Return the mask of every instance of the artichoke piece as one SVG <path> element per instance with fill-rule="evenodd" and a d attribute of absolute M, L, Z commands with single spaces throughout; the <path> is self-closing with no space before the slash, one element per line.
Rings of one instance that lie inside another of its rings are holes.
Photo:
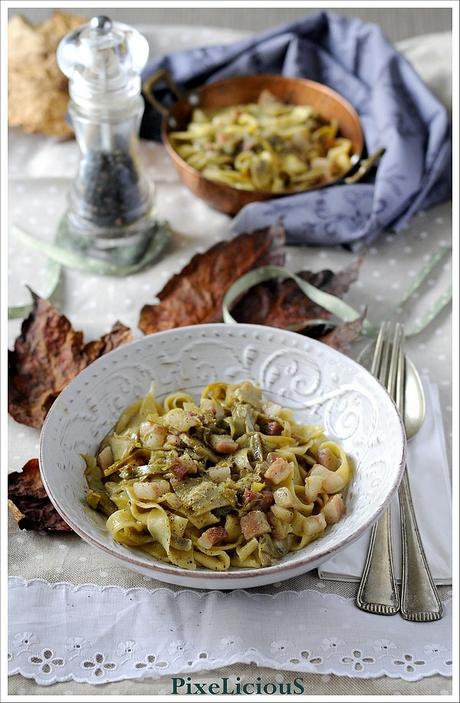
<path fill-rule="evenodd" d="M 135 401 L 127 407 L 118 420 L 115 426 L 115 433 L 120 434 L 123 432 L 130 426 L 134 426 L 136 423 L 139 424 L 138 420 L 138 416 L 142 403 L 142 399 L 140 399 Z"/>
<path fill-rule="evenodd" d="M 114 459 L 111 448 L 109 446 L 105 446 L 97 455 L 97 463 L 103 472 L 113 463 Z"/>
<path fill-rule="evenodd" d="M 171 480 L 173 489 L 183 505 L 190 510 L 196 515 L 199 515 L 227 505 L 235 505 L 236 501 L 236 497 L 234 489 L 226 483 L 216 484 L 208 480 L 201 478 L 193 478 L 180 481 Z"/>
<path fill-rule="evenodd" d="M 210 511 L 202 513 L 198 515 L 192 511 L 182 506 L 179 509 L 182 514 L 186 516 L 193 527 L 200 530 L 205 527 L 219 523 L 220 519 L 211 512 Z"/>
<path fill-rule="evenodd" d="M 266 150 L 252 157 L 250 168 L 250 174 L 252 182 L 257 190 L 268 190 L 270 187 L 277 169 L 275 164 L 275 160 L 273 154 Z"/>
<path fill-rule="evenodd" d="M 260 433 L 255 433 L 250 436 L 249 443 L 251 452 L 255 461 L 264 461 L 262 439 L 261 441 Z"/>
<path fill-rule="evenodd" d="M 82 458 L 83 458 L 86 464 L 86 468 L 84 472 L 85 477 L 89 488 L 95 491 L 105 491 L 105 487 L 103 481 L 103 475 L 101 470 L 97 463 L 96 458 L 90 455 L 82 454 Z"/>
<path fill-rule="evenodd" d="M 248 403 L 242 403 L 235 405 L 232 409 L 232 419 L 235 430 L 235 435 L 240 436 L 246 433 L 254 432 L 255 426 L 255 414 L 253 409 Z"/>
<path fill-rule="evenodd" d="M 86 500 L 89 506 L 93 509 L 103 513 L 108 516 L 109 516 L 117 510 L 117 508 L 115 505 L 105 493 L 92 490 L 93 489 L 88 489 L 86 497 Z"/>
<path fill-rule="evenodd" d="M 259 483 L 261 478 L 260 474 L 253 471 L 249 472 L 237 480 L 235 484 L 237 488 L 238 492 L 244 491 L 245 488 L 251 488 L 253 483 Z"/>
<path fill-rule="evenodd" d="M 239 433 L 238 430 L 239 429 L 232 417 L 227 417 L 223 419 L 223 423 L 228 426 L 229 430 L 229 433 L 232 438 L 237 438 Z"/>
<path fill-rule="evenodd" d="M 107 495 L 103 481 L 102 472 L 96 461 L 95 457 L 88 455 L 81 455 L 86 462 L 85 476 L 88 486 L 86 498 L 88 505 L 92 508 L 100 511 L 108 515 L 112 514 L 117 508 Z"/>
<path fill-rule="evenodd" d="M 134 470 L 143 465 L 149 457 L 149 452 L 139 447 L 136 447 L 126 456 L 122 460 L 116 461 L 104 471 L 104 476 L 106 477 L 118 472 L 121 478 L 132 478 L 134 475 Z"/>
<path fill-rule="evenodd" d="M 247 403 L 253 407 L 257 409 L 261 409 L 262 399 L 262 394 L 261 389 L 249 382 L 243 382 L 236 389 L 234 394 L 236 399 L 242 403 Z"/>
<path fill-rule="evenodd" d="M 263 447 L 267 453 L 274 452 L 278 449 L 285 447 L 289 447 L 293 446 L 297 443 L 294 438 L 281 435 L 262 435 L 261 442 Z"/>
<path fill-rule="evenodd" d="M 289 550 L 287 546 L 280 540 L 273 539 L 269 534 L 264 534 L 259 539 L 259 555 L 262 566 L 269 566 L 273 559 L 278 560 L 287 554 Z"/>
<path fill-rule="evenodd" d="M 214 513 L 216 517 L 220 518 L 228 516 L 232 511 L 233 509 L 231 505 L 227 505 L 219 508 L 214 509 Z"/>
<path fill-rule="evenodd" d="M 258 541 L 258 550 L 260 562 L 262 567 L 270 566 L 272 563 L 272 558 L 271 539 L 263 539 L 269 537 L 265 533 Z"/>
<path fill-rule="evenodd" d="M 248 455 L 248 448 L 241 448 L 236 452 L 232 455 L 232 459 L 239 471 L 246 470 L 252 471 L 252 466 L 249 460 Z"/>
<path fill-rule="evenodd" d="M 221 421 L 224 417 L 225 412 L 223 407 L 221 403 L 217 400 L 213 398 L 201 398 L 200 405 L 200 409 L 203 415 L 204 420 L 205 424 L 209 425 L 213 425 Z"/>
<path fill-rule="evenodd" d="M 149 468 L 151 473 L 163 473 L 168 470 L 171 464 L 178 459 L 179 455 L 178 451 L 173 449 L 169 450 L 163 450 L 157 450 L 151 453 L 150 459 L 148 463 Z"/>
<path fill-rule="evenodd" d="M 188 552 L 192 549 L 193 545 L 191 539 L 177 536 L 171 536 L 171 546 L 176 549 L 180 551 L 184 551 Z"/>
<path fill-rule="evenodd" d="M 185 433 L 180 434 L 180 438 L 186 446 L 190 447 L 197 456 L 201 459 L 208 459 L 214 464 L 218 463 L 221 458 L 214 452 L 202 442 L 198 439 L 190 436 Z"/>
<path fill-rule="evenodd" d="M 145 417 L 149 416 L 154 417 L 158 417 L 159 414 L 155 396 L 155 386 L 153 381 L 148 392 L 143 399 L 139 410 L 139 414 L 141 417 Z"/>
<path fill-rule="evenodd" d="M 111 448 L 114 461 L 116 462 L 121 460 L 125 457 L 137 446 L 139 446 L 137 440 L 137 435 L 133 435 L 132 431 L 123 435 L 114 434 L 109 437 L 107 443 Z"/>

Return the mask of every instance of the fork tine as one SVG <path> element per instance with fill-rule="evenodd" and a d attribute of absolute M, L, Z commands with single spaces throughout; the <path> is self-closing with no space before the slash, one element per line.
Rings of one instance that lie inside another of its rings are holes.
<path fill-rule="evenodd" d="M 378 375 L 381 362 L 383 343 L 385 336 L 385 330 L 387 323 L 383 321 L 380 326 L 379 332 L 376 341 L 372 363 L 370 372 L 374 377 L 378 378 Z"/>
<path fill-rule="evenodd" d="M 390 340 L 391 339 L 392 323 L 386 321 L 384 329 L 383 339 L 382 358 L 378 376 L 380 382 L 386 389 L 387 387 L 388 376 L 389 368 L 391 347 Z"/>
<path fill-rule="evenodd" d="M 405 353 L 405 343 L 404 330 L 401 325 L 401 336 L 398 359 L 398 365 L 396 381 L 395 396 L 394 396 L 396 405 L 401 415 L 404 416 L 405 409 L 404 405 L 405 389 L 406 358 Z"/>
<path fill-rule="evenodd" d="M 401 324 L 386 321 L 381 324 L 375 345 L 374 354 L 372 362 L 371 373 L 378 378 L 380 382 L 391 396 L 396 400 L 396 393 L 399 387 L 399 394 L 402 399 L 403 395 L 402 392 L 401 379 L 403 372 L 400 367 L 404 360 L 403 335 L 403 329 Z"/>
<path fill-rule="evenodd" d="M 396 394 L 397 382 L 400 360 L 400 354 L 402 343 L 402 326 L 400 323 L 396 323 L 394 328 L 393 337 L 391 344 L 391 355 L 388 372 L 388 376 L 386 385 L 387 391 L 396 402 Z"/>

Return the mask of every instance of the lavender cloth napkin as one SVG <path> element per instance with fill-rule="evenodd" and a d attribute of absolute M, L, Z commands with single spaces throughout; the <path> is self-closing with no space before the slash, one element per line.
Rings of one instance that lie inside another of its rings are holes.
<path fill-rule="evenodd" d="M 451 191 L 451 142 L 449 118 L 446 109 L 432 94 L 410 65 L 386 39 L 379 27 L 352 17 L 339 16 L 331 12 L 322 12 L 230 45 L 208 47 L 172 53 L 150 63 L 143 74 L 145 79 L 159 68 L 167 68 L 180 86 L 187 90 L 229 76 L 259 73 L 271 73 L 308 78 L 328 85 L 346 98 L 357 110 L 361 118 L 368 154 L 382 146 L 387 149 L 375 172 L 357 185 L 340 184 L 300 194 L 248 205 L 233 219 L 234 232 L 253 231 L 282 218 L 290 244 L 348 244 L 355 248 L 376 238 L 383 229 L 400 230 L 414 213 L 450 198 Z M 159 139 L 160 116 L 147 104 L 140 135 L 152 139 Z M 155 94 L 166 103 L 173 98 L 165 87 Z"/>

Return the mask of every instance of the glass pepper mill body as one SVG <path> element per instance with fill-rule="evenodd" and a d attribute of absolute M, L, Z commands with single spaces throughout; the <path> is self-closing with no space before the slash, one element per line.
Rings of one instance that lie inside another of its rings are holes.
<path fill-rule="evenodd" d="M 63 38 L 58 48 L 57 58 L 60 69 L 69 77 L 70 101 L 68 111 L 81 152 L 79 168 L 69 196 L 69 207 L 62 223 L 70 242 L 90 255 L 125 264 L 134 263 L 141 258 L 156 230 L 153 212 L 153 187 L 142 172 L 138 157 L 138 133 L 144 105 L 141 95 L 141 71 L 148 59 L 148 43 L 141 34 L 124 24 L 111 22 L 107 17 L 95 17 L 87 24 Z"/>

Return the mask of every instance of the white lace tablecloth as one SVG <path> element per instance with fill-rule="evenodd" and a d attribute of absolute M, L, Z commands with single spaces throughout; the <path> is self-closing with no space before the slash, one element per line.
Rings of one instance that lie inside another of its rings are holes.
<path fill-rule="evenodd" d="M 363 614 L 353 606 L 354 585 L 319 581 L 315 573 L 249 593 L 201 593 L 165 586 L 118 567 L 73 535 L 52 537 L 20 531 L 10 522 L 10 601 L 15 607 L 15 629 L 8 647 L 10 673 L 30 678 L 12 677 L 11 693 L 39 693 L 37 685 L 65 681 L 75 682 L 55 685 L 52 693 L 88 693 L 90 684 L 151 677 L 159 679 L 147 692 L 170 692 L 171 675 L 180 672 L 200 681 L 214 681 L 225 675 L 233 685 L 239 680 L 292 684 L 299 671 L 309 693 L 448 693 L 449 681 L 444 678 L 418 680 L 435 674 L 450 677 L 450 589 L 441 589 L 447 616 L 437 624 L 421 625 Z M 157 187 L 158 217 L 168 219 L 176 232 L 163 258 L 149 269 L 125 279 L 100 278 L 74 270 L 66 270 L 57 303 L 77 329 L 82 329 L 89 339 L 106 332 L 117 317 L 136 331 L 138 312 L 194 254 L 229 236 L 229 218 L 208 208 L 180 185 L 161 145 L 143 143 L 142 158 Z M 67 189 L 79 159 L 75 142 L 61 143 L 12 131 L 10 141 L 10 221 L 49 239 L 64 208 Z M 368 307 L 369 318 L 379 320 L 390 315 L 402 292 L 436 247 L 451 241 L 450 207 L 449 203 L 417 216 L 400 235 L 383 234 L 366 256 L 360 277 L 347 298 L 356 307 Z M 450 312 L 447 308 L 431 327 L 407 344 L 414 362 L 439 388 L 448 443 L 451 435 Z M 411 39 L 400 46 L 443 99 L 449 104 L 449 35 Z M 28 303 L 25 284 L 46 295 L 46 260 L 10 236 L 10 305 Z M 242 35 L 213 29 L 145 28 L 154 55 L 175 48 L 234 40 Z M 287 263 L 292 268 L 337 268 L 349 263 L 353 255 L 339 248 L 303 248 L 289 248 Z M 10 420 L 9 471 L 19 470 L 29 458 L 37 455 L 38 432 Z M 421 313 L 450 280 L 450 261 L 443 261 L 408 311 L 412 318 Z M 19 332 L 20 321 L 9 321 L 10 346 Z M 398 679 L 396 683 L 361 681 L 385 674 Z M 142 690 L 125 682 L 113 691 L 135 693 Z M 242 638 L 241 619 L 248 625 Z"/>
<path fill-rule="evenodd" d="M 56 584 L 12 578 L 10 584 L 10 602 L 15 611 L 15 634 L 8 653 L 11 673 L 19 672 L 45 685 L 70 679 L 80 682 L 98 683 L 166 674 L 183 676 L 236 663 L 243 663 L 283 670 L 373 678 L 384 675 L 413 681 L 437 673 L 450 677 L 453 662 L 447 646 L 439 643 L 448 642 L 451 623 L 451 601 L 445 602 L 445 618 L 431 625 L 424 637 L 420 637 L 420 624 L 397 621 L 389 633 L 387 618 L 376 617 L 356 609 L 353 598 L 345 598 L 311 589 L 270 593 L 240 591 L 201 593 L 191 589 L 176 591 L 164 587 L 155 589 L 137 588 L 126 590 L 110 586 Z M 25 599 L 29 608 L 22 608 Z M 34 620 L 39 625 L 34 632 Z"/>

